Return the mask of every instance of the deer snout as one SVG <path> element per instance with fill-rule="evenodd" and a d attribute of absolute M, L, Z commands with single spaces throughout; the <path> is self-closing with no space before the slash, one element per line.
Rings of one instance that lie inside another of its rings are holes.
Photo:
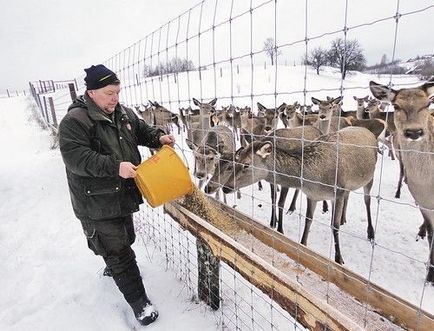
<path fill-rule="evenodd" d="M 405 129 L 404 131 L 404 135 L 407 139 L 416 140 L 417 140 L 422 137 L 424 133 L 423 130 L 424 129 Z"/>
<path fill-rule="evenodd" d="M 326 118 L 327 117 L 323 114 L 319 115 L 319 117 L 320 120 L 325 120 Z"/>

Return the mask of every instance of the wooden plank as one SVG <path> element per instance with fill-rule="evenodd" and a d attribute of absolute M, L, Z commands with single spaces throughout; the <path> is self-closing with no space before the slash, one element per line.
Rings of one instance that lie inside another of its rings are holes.
<path fill-rule="evenodd" d="M 289 313 L 303 326 L 311 330 L 362 330 L 360 326 L 326 302 L 309 293 L 299 284 L 295 282 L 282 272 L 207 222 L 203 220 L 176 203 L 169 203 L 164 206 L 165 211 L 184 228 L 188 230 L 195 236 L 200 236 L 211 248 L 214 254 L 233 268 L 254 285 L 271 297 Z"/>
<path fill-rule="evenodd" d="M 311 270 L 326 280 L 334 284 L 361 302 L 368 304 L 374 308 L 381 315 L 396 324 L 406 329 L 431 331 L 434 330 L 434 316 L 384 289 L 331 260 L 324 257 L 313 251 L 307 247 L 296 242 L 272 229 L 253 220 L 246 215 L 210 197 L 210 202 L 217 208 L 232 216 L 239 226 L 265 244 L 286 255 L 293 260 L 298 262 L 307 268 Z"/>

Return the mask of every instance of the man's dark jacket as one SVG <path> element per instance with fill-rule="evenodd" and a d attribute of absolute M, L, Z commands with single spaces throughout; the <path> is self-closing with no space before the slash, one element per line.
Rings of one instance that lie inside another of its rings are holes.
<path fill-rule="evenodd" d="M 66 168 L 67 178 L 74 212 L 79 219 L 101 220 L 125 216 L 138 210 L 140 205 L 143 201 L 133 179 L 124 179 L 119 176 L 119 168 L 120 162 L 128 161 L 136 165 L 140 164 L 141 158 L 137 145 L 142 145 L 153 148 L 162 147 L 158 139 L 165 133 L 158 129 L 154 129 L 138 118 L 132 110 L 118 104 L 114 112 L 113 121 L 85 94 L 74 101 L 59 126 L 59 139 L 60 149 Z"/>

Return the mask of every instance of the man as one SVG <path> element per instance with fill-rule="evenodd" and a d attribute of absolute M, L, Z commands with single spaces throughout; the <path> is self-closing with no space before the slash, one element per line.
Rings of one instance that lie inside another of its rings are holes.
<path fill-rule="evenodd" d="M 148 325 L 156 320 L 158 313 L 147 296 L 131 245 L 135 240 L 132 213 L 139 211 L 139 204 L 143 203 L 142 197 L 135 184 L 136 170 L 142 159 L 137 146 L 141 145 L 153 148 L 158 148 L 165 144 L 173 145 L 176 139 L 171 135 L 166 135 L 162 130 L 154 129 L 138 118 L 132 110 L 119 104 L 120 82 L 115 73 L 101 64 L 85 69 L 86 93 L 79 97 L 69 106 L 68 111 L 59 126 L 59 139 L 60 149 L 65 165 L 72 205 L 76 217 L 80 220 L 90 249 L 97 255 L 102 256 L 106 264 L 104 275 L 112 276 L 119 289 L 133 310 L 136 318 L 143 325 Z"/>

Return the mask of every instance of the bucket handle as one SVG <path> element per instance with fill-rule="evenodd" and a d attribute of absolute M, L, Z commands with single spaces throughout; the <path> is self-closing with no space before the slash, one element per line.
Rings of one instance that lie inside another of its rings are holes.
<path fill-rule="evenodd" d="M 190 170 L 189 164 L 184 151 L 181 147 L 180 145 L 175 142 L 174 145 L 176 147 L 180 150 L 183 156 L 184 160 L 187 165 L 187 168 Z"/>

